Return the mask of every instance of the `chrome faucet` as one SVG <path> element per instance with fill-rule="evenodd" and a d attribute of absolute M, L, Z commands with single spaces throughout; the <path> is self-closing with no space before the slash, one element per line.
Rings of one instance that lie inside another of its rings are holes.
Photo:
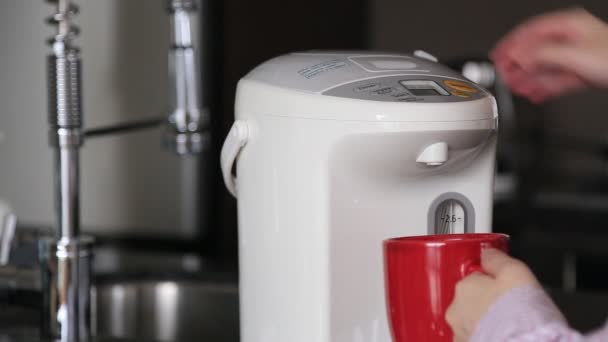
<path fill-rule="evenodd" d="M 202 109 L 200 96 L 201 92 L 198 65 L 198 52 L 195 48 L 195 41 L 198 37 L 197 19 L 197 0 L 168 0 L 168 8 L 171 19 L 172 40 L 169 57 L 169 69 L 174 109 L 169 115 L 164 128 L 164 144 L 170 149 L 179 154 L 196 154 L 201 152 L 208 143 L 209 136 L 208 132 L 209 118 L 209 113 Z"/>
<path fill-rule="evenodd" d="M 73 42 L 80 30 L 73 24 L 73 19 L 78 13 L 78 7 L 70 0 L 51 0 L 57 5 L 57 12 L 47 21 L 57 27 L 56 33 L 49 41 L 52 47 L 52 54 L 48 56 L 49 142 L 55 153 L 56 221 L 54 238 L 42 239 L 39 244 L 39 255 L 43 301 L 42 333 L 47 336 L 64 342 L 87 341 L 90 336 L 90 278 L 92 239 L 80 236 L 80 174 L 79 151 L 83 141 L 82 121 L 81 59 L 79 49 Z"/>
<path fill-rule="evenodd" d="M 195 49 L 197 0 L 167 0 L 168 8 L 172 23 L 172 39 L 169 68 L 174 108 L 164 119 L 100 129 L 83 131 L 81 71 L 81 53 L 74 42 L 80 30 L 72 23 L 79 10 L 73 0 L 46 0 L 56 5 L 56 12 L 47 21 L 56 27 L 56 33 L 49 41 L 52 51 L 47 60 L 48 82 L 48 102 L 49 142 L 54 151 L 55 221 L 52 238 L 36 234 L 38 245 L 38 267 L 40 271 L 29 269 L 25 272 L 14 267 L 8 267 L 16 225 L 15 214 L 0 212 L 0 278 L 20 279 L 41 289 L 43 298 L 42 309 L 41 331 L 44 337 L 63 342 L 87 341 L 95 334 L 92 330 L 94 318 L 91 301 L 93 239 L 80 234 L 80 151 L 86 136 L 96 136 L 163 124 L 163 142 L 172 150 L 181 155 L 198 154 L 206 148 L 209 138 L 209 113 L 201 105 L 197 53 Z M 35 280 L 32 274 L 38 274 Z"/>
<path fill-rule="evenodd" d="M 10 210 L 8 206 L 0 202 L 0 266 L 5 266 L 9 264 L 10 259 L 10 255 L 12 247 L 12 242 L 14 238 L 15 234 L 16 224 L 17 223 L 15 214 Z"/>

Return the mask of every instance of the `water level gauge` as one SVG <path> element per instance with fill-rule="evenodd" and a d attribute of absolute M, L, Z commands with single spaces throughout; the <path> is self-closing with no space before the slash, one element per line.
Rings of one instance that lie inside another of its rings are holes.
<path fill-rule="evenodd" d="M 437 198 L 431 206 L 429 213 L 429 234 L 454 234 L 474 232 L 473 224 L 474 218 L 468 216 L 474 213 L 470 200 L 460 194 L 454 193 L 448 193 Z"/>
<path fill-rule="evenodd" d="M 456 200 L 446 200 L 439 205 L 436 212 L 436 216 L 435 220 L 436 224 L 436 233 L 438 234 L 465 233 L 465 210 L 461 203 Z"/>

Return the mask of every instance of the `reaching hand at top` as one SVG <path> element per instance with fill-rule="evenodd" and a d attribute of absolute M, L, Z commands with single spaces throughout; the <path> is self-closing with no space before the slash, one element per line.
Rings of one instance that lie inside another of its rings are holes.
<path fill-rule="evenodd" d="M 531 19 L 515 28 L 497 44 L 491 55 L 501 76 L 514 93 L 527 97 L 534 102 L 539 102 L 592 86 L 597 87 L 608 87 L 608 24 L 582 9 L 569 9 L 539 16 Z"/>

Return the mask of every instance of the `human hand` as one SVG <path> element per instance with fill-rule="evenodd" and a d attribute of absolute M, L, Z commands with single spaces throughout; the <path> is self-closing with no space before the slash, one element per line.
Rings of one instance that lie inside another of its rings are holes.
<path fill-rule="evenodd" d="M 503 79 L 515 94 L 522 95 L 537 103 L 591 86 L 600 87 L 608 87 L 608 24 L 582 9 L 569 9 L 539 16 L 531 19 L 515 28 L 498 43 L 490 55 Z"/>
<path fill-rule="evenodd" d="M 526 265 L 520 261 L 512 258 L 497 249 L 487 249 L 482 251 L 481 260 L 483 270 L 486 274 L 476 272 L 462 279 L 456 286 L 454 300 L 448 308 L 446 314 L 446 320 L 452 329 L 455 342 L 465 342 L 469 340 L 480 320 L 490 307 L 502 295 L 514 288 L 524 286 L 540 286 L 535 277 Z"/>

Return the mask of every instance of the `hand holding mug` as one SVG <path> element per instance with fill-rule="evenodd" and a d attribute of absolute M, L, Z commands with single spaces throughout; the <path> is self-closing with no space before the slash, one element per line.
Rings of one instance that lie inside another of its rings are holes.
<path fill-rule="evenodd" d="M 453 342 L 452 331 L 445 319 L 446 310 L 452 301 L 456 284 L 471 273 L 476 274 L 481 268 L 481 249 L 489 247 L 507 251 L 508 237 L 502 234 L 481 233 L 483 234 L 454 234 L 407 237 L 387 240 L 384 242 L 387 306 L 393 341 L 398 342 L 423 341 L 428 342 Z"/>
<path fill-rule="evenodd" d="M 482 316 L 487 312 L 492 304 L 501 296 L 513 288 L 527 286 L 541 286 L 527 266 L 520 261 L 512 258 L 503 252 L 495 249 L 483 249 L 481 256 L 481 262 L 484 273 L 475 272 L 458 282 L 456 286 L 454 300 L 447 310 L 446 319 L 453 332 L 455 342 L 465 342 L 469 340 Z"/>

